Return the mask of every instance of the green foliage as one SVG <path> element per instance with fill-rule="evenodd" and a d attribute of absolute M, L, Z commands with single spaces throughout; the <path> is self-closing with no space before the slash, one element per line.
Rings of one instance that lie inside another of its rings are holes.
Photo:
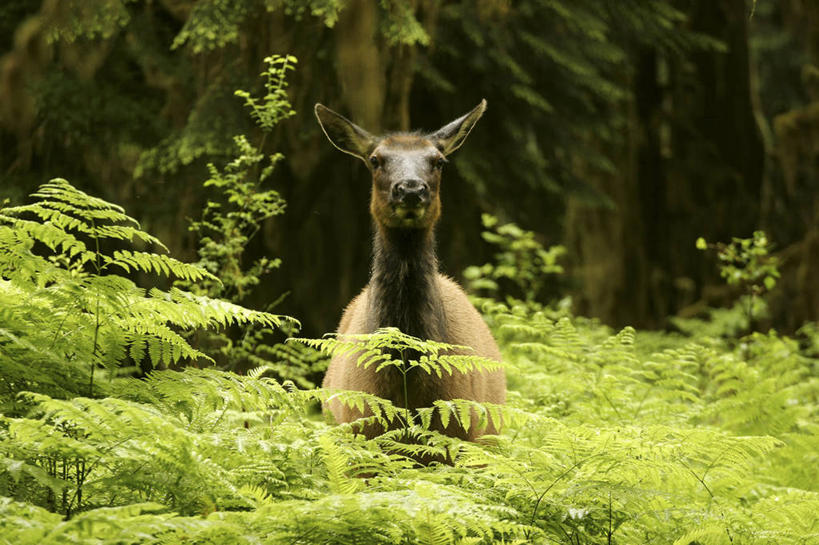
<path fill-rule="evenodd" d="M 344 8 L 344 3 L 337 0 L 265 0 L 259 3 L 238 3 L 227 0 L 205 0 L 197 2 L 181 31 L 177 34 L 173 42 L 173 48 L 186 47 L 194 54 L 223 49 L 227 46 L 238 42 L 242 32 L 251 18 L 257 16 L 262 6 L 268 12 L 282 11 L 300 21 L 306 13 L 321 20 L 324 25 L 332 27 L 337 23 L 339 11 Z M 389 0 L 379 0 L 380 14 L 382 20 L 381 31 L 389 44 L 429 44 L 430 37 L 416 18 L 413 7 L 408 3 Z"/>
<path fill-rule="evenodd" d="M 778 264 L 778 257 L 770 255 L 771 244 L 763 231 L 755 231 L 752 238 L 733 238 L 731 243 L 707 243 L 701 236 L 696 242 L 697 248 L 702 250 L 711 249 L 716 251 L 720 263 L 720 275 L 730 285 L 740 286 L 748 293 L 752 295 L 761 295 L 774 288 L 779 277 Z"/>
<path fill-rule="evenodd" d="M 819 324 L 812 322 L 808 322 L 799 329 L 797 333 L 804 339 L 805 351 L 808 355 L 815 357 L 819 356 Z"/>
<path fill-rule="evenodd" d="M 135 179 L 145 178 L 148 173 L 166 174 L 179 172 L 183 168 L 203 159 L 225 158 L 227 150 L 231 148 L 231 139 L 229 135 L 235 135 L 241 126 L 240 114 L 223 105 L 229 100 L 235 101 L 233 91 L 211 82 L 192 106 L 184 126 L 171 132 L 157 144 L 142 152 L 134 170 Z"/>
<path fill-rule="evenodd" d="M 343 0 L 264 0 L 265 9 L 270 12 L 280 9 L 283 5 L 285 14 L 292 16 L 299 22 L 305 15 L 308 11 L 310 15 L 319 19 L 328 27 L 333 27 L 337 21 L 338 17 L 338 13 L 344 6 Z"/>
<path fill-rule="evenodd" d="M 611 207 L 612 201 L 589 182 L 588 177 L 613 175 L 620 151 L 625 105 L 632 93 L 623 71 L 634 74 L 633 51 L 640 47 L 655 48 L 672 57 L 689 52 L 719 47 L 717 41 L 685 29 L 686 14 L 672 2 L 615 2 L 602 7 L 596 0 L 527 0 L 511 4 L 499 1 L 449 3 L 441 6 L 437 31 L 446 41 L 428 53 L 429 61 L 422 64 L 419 75 L 430 96 L 448 95 L 452 109 L 464 98 L 460 82 L 468 82 L 488 99 L 492 114 L 481 131 L 476 131 L 454 162 L 459 174 L 491 202 L 532 223 L 548 223 L 549 193 L 569 193 L 583 201 Z M 510 182 L 525 191 L 526 199 L 519 199 L 520 191 L 509 192 Z"/>
<path fill-rule="evenodd" d="M 264 87 L 267 93 L 259 99 L 252 97 L 248 91 L 238 90 L 234 94 L 245 99 L 245 103 L 251 110 L 251 115 L 258 125 L 265 131 L 271 131 L 277 123 L 284 119 L 291 117 L 296 113 L 291 106 L 286 92 L 287 84 L 286 79 L 287 71 L 294 69 L 297 59 L 290 55 L 284 56 L 274 55 L 263 59 L 268 66 L 262 75 L 265 79 Z"/>
<path fill-rule="evenodd" d="M 117 32 L 131 20 L 126 4 L 135 2 L 135 0 L 70 0 L 57 3 L 50 14 L 50 30 L 48 36 L 49 41 L 65 40 L 71 42 L 81 38 L 86 39 L 109 38 Z"/>
<path fill-rule="evenodd" d="M 669 321 L 673 326 L 689 336 L 696 338 L 713 337 L 738 338 L 750 331 L 753 327 L 753 321 L 765 318 L 768 314 L 768 307 L 764 298 L 746 295 L 738 298 L 732 306 L 727 308 L 709 308 L 704 311 L 701 316 L 690 318 L 675 316 L 669 317 Z"/>
<path fill-rule="evenodd" d="M 289 236 L 266 242 L 266 251 L 289 260 L 282 285 L 300 289 L 308 246 L 335 266 L 316 266 L 309 281 L 321 304 L 295 298 L 293 304 L 312 331 L 328 329 L 345 297 L 320 271 L 336 270 L 342 278 L 363 277 L 366 266 L 363 249 L 344 259 L 338 241 L 314 233 L 329 231 L 329 210 L 349 210 L 361 195 L 343 190 L 331 197 L 328 188 L 343 187 L 345 172 L 316 154 L 332 154 L 331 148 L 316 148 L 322 135 L 308 109 L 317 100 L 351 111 L 376 108 L 366 116 L 383 120 L 383 130 L 397 128 L 411 118 L 413 126 L 431 128 L 485 96 L 491 108 L 464 148 L 454 157 L 450 185 L 460 206 L 447 208 L 446 219 L 456 226 L 488 204 L 538 231 L 554 233 L 573 222 L 566 214 L 566 197 L 611 206 L 616 195 L 600 180 L 616 180 L 615 171 L 634 139 L 622 137 L 634 121 L 632 102 L 640 80 L 635 73 L 643 51 L 657 51 L 661 91 L 664 96 L 701 51 L 718 47 L 714 40 L 689 31 L 697 25 L 686 16 L 694 7 L 671 2 L 614 2 L 543 0 L 458 2 L 374 0 L 356 6 L 340 0 L 217 0 L 142 2 L 127 0 L 6 0 L 0 8 L 1 35 L 10 48 L 6 84 L 0 92 L 4 108 L 0 139 L 5 186 L 20 187 L 22 195 L 55 170 L 110 199 L 120 199 L 173 248 L 188 248 L 191 241 L 179 227 L 187 217 L 196 217 L 204 199 L 195 191 L 209 162 L 222 166 L 233 158 L 234 134 L 252 135 L 252 128 L 233 92 L 238 87 L 249 89 L 270 51 L 291 52 L 310 63 L 294 82 L 293 105 L 302 113 L 267 139 L 268 146 L 291 157 L 292 168 L 278 170 L 280 190 L 292 208 L 321 212 L 290 220 Z M 361 57 L 353 53 L 360 48 L 380 50 L 364 71 L 367 89 L 339 91 L 350 83 L 346 75 Z M 450 262 L 466 262 L 465 250 L 473 246 L 478 233 L 464 232 L 462 242 L 448 248 Z M 359 19 L 364 31 L 330 28 L 360 8 L 370 15 Z M 347 235 L 360 236 L 369 226 L 365 213 L 346 220 Z M 686 131 L 674 107 L 669 124 Z M 356 106 L 354 96 L 378 97 Z M 788 55 L 788 64 L 797 64 L 796 55 Z"/>
<path fill-rule="evenodd" d="M 515 294 L 530 302 L 540 299 L 550 274 L 563 274 L 563 267 L 557 263 L 558 258 L 567 252 L 563 246 L 553 246 L 546 250 L 536 239 L 533 232 L 523 230 L 513 223 L 498 225 L 498 219 L 489 214 L 482 214 L 482 220 L 485 230 L 482 235 L 485 240 L 500 249 L 494 256 L 494 263 L 487 263 L 481 266 L 471 266 L 464 271 L 464 276 L 469 282 L 469 290 L 476 293 L 483 292 L 497 298 L 502 291 L 499 284 L 500 280 L 507 280 L 516 288 Z"/>
<path fill-rule="evenodd" d="M 223 49 L 227 46 L 238 42 L 242 32 L 253 16 L 257 16 L 262 7 L 269 12 L 284 9 L 285 13 L 300 18 L 308 11 L 313 16 L 322 19 L 325 25 L 333 27 L 338 17 L 338 13 L 343 4 L 337 0 L 264 0 L 260 2 L 234 2 L 230 0 L 202 0 L 195 4 L 183 27 L 174 39 L 172 48 L 186 47 L 195 54 Z"/>
<path fill-rule="evenodd" d="M 751 335 L 734 348 L 715 340 L 699 342 L 665 334 L 643 334 L 629 327 L 615 333 L 594 322 L 551 311 L 532 302 L 484 303 L 507 362 L 509 397 L 507 406 L 484 406 L 463 400 L 441 401 L 412 413 L 367 393 L 305 389 L 269 376 L 280 371 L 261 366 L 244 376 L 215 369 L 155 370 L 145 378 L 112 380 L 105 399 L 58 398 L 42 393 L 20 394 L 17 414 L 0 417 L 0 517 L 4 539 L 19 545 L 69 541 L 79 543 L 470 543 L 683 543 L 816 544 L 815 514 L 819 501 L 815 454 L 819 449 L 819 360 L 796 341 L 773 333 Z M 391 328 L 372 334 L 293 340 L 329 353 L 355 355 L 359 365 L 421 370 L 435 375 L 460 370 L 497 368 L 498 363 L 459 353 L 459 347 L 413 338 Z M 468 423 L 474 411 L 503 425 L 503 434 L 470 444 L 430 430 L 433 415 Z M 334 425 L 317 416 L 316 405 L 333 399 L 374 415 L 354 424 Z M 393 428 L 370 441 L 357 434 L 360 424 L 377 421 Z M 449 457 L 451 464 L 416 465 L 418 456 Z"/>
<path fill-rule="evenodd" d="M 0 209 L 0 376 L 3 386 L 0 402 L 5 414 L 17 412 L 16 393 L 25 390 L 47 393 L 53 397 L 69 397 L 80 394 L 95 395 L 108 391 L 111 378 L 136 366 L 147 368 L 171 365 L 184 360 L 209 360 L 209 356 L 190 346 L 181 334 L 187 331 L 250 323 L 273 327 L 281 326 L 284 318 L 178 289 L 142 288 L 124 274 L 183 279 L 192 285 L 206 280 L 218 282 L 215 276 L 200 266 L 183 263 L 164 254 L 141 250 L 148 244 L 164 251 L 163 243 L 144 231 L 120 207 L 77 190 L 65 180 L 57 179 L 43 185 L 33 196 L 40 199 L 31 204 Z"/>
<path fill-rule="evenodd" d="M 131 95 L 93 93 L 118 70 L 141 73 L 168 96 L 166 110 L 178 116 L 183 101 L 181 119 L 140 138 L 161 144 L 142 156 L 137 173 L 165 173 L 224 157 L 227 167 L 211 167 L 209 185 L 220 194 L 193 229 L 204 238 L 199 266 L 173 260 L 119 208 L 56 180 L 43 187 L 35 204 L 0 210 L 0 542 L 20 545 L 48 543 L 116 544 L 401 543 L 633 543 L 816 544 L 819 491 L 816 468 L 819 445 L 819 339 L 815 325 L 802 328 L 801 343 L 775 333 L 749 335 L 737 343 L 624 329 L 618 332 L 535 302 L 544 296 L 543 272 L 557 272 L 556 257 L 518 227 L 498 227 L 488 239 L 500 247 L 497 262 L 475 274 L 494 295 L 510 283 L 524 300 L 481 303 L 504 352 L 510 387 L 507 406 L 483 406 L 464 400 L 440 401 L 413 414 L 368 393 L 312 390 L 306 374 L 290 360 L 318 370 L 319 355 L 296 348 L 306 345 L 337 353 L 358 351 L 361 365 L 420 369 L 434 374 L 488 365 L 478 358 L 448 354 L 455 347 L 415 339 L 390 329 L 368 336 L 265 345 L 265 329 L 284 326 L 284 318 L 239 307 L 276 260 L 254 261 L 244 254 L 260 223 L 284 210 L 280 194 L 260 186 L 280 156 L 264 154 L 251 137 L 237 137 L 244 122 L 232 107 L 239 66 L 258 66 L 256 36 L 242 45 L 244 30 L 271 26 L 257 14 L 282 9 L 297 19 L 309 13 L 332 26 L 343 3 L 335 0 L 177 3 L 93 0 L 59 3 L 52 39 L 110 36 L 127 27 L 111 64 L 88 83 L 49 81 L 38 108 L 45 148 L 110 153 L 121 144 L 111 126 L 155 124 L 145 85 L 123 86 Z M 589 196 L 584 175 L 613 171 L 628 90 L 630 47 L 649 45 L 683 65 L 678 53 L 717 45 L 685 31 L 684 14 L 668 2 L 618 2 L 528 0 L 424 4 L 440 23 L 428 37 L 446 37 L 421 54 L 413 93 L 450 92 L 437 109 L 457 112 L 462 106 L 461 81 L 487 93 L 494 110 L 484 137 L 494 144 L 465 148 L 454 166 L 483 195 L 507 195 L 510 179 L 541 197 L 545 188 Z M 403 424 L 368 442 L 355 433 L 360 424 L 333 425 L 318 417 L 317 404 L 331 399 L 371 411 L 375 420 Z M 426 44 L 427 33 L 404 2 L 380 2 L 381 35 L 388 44 Z M 472 445 L 429 430 L 433 415 L 465 421 L 473 412 L 504 423 L 503 434 Z M 282 103 L 285 59 L 274 63 L 264 99 L 243 95 L 258 121 L 271 126 L 291 110 Z M 244 376 L 218 369 L 158 370 L 140 379 L 121 377 L 137 369 L 210 358 L 231 367 L 240 360 L 261 366 Z M 316 58 L 313 74 L 330 73 L 331 43 L 316 24 L 292 35 Z M 61 108 L 65 96 L 93 96 L 108 106 L 110 97 L 139 97 L 119 102 L 115 110 L 140 122 L 115 122 L 92 101 Z M 418 467 L 415 457 L 446 454 L 453 464 Z M 514 203 L 524 213 L 544 215 L 541 198 Z M 85 137 L 108 118 L 103 147 Z M 146 18 L 167 24 L 154 42 Z M 204 327 L 232 327 L 229 335 L 209 336 Z M 196 71 L 169 54 L 171 44 L 175 55 L 191 55 Z M 316 247 L 288 238 L 299 251 Z M 141 289 L 152 278 L 160 285 Z"/>
<path fill-rule="evenodd" d="M 266 157 L 260 150 L 261 145 L 253 146 L 245 135 L 234 136 L 236 155 L 221 172 L 213 163 L 208 164 L 209 178 L 203 186 L 217 190 L 214 200 L 209 200 L 203 211 L 201 220 L 192 222 L 190 230 L 199 235 L 199 265 L 213 273 L 215 281 L 204 285 L 205 291 L 213 296 L 222 296 L 241 301 L 254 286 L 258 285 L 261 276 L 279 266 L 280 260 L 257 259 L 248 267 L 244 267 L 243 258 L 248 244 L 260 230 L 263 222 L 284 212 L 286 202 L 276 190 L 263 188 L 262 184 L 269 181 L 276 165 L 284 157 L 280 152 Z M 292 68 L 296 58 L 273 56 L 267 58 L 268 69 L 264 72 L 266 95 L 259 100 L 246 91 L 236 91 L 236 95 L 244 98 L 252 116 L 266 134 L 280 121 L 294 115 L 286 94 L 285 73 Z"/>
<path fill-rule="evenodd" d="M 710 334 L 722 334 L 745 331 L 753 328 L 754 320 L 760 318 L 767 310 L 767 305 L 758 299 L 776 286 L 776 282 L 780 275 L 778 269 L 779 261 L 777 257 L 770 254 L 771 244 L 763 231 L 755 231 L 752 238 L 733 238 L 731 243 L 708 243 L 701 237 L 696 240 L 696 247 L 701 250 L 714 249 L 720 262 L 720 275 L 729 285 L 739 287 L 745 294 L 732 309 L 727 311 L 719 309 L 709 311 L 711 317 L 710 322 L 716 326 L 708 328 Z M 684 330 L 694 331 L 698 329 L 696 320 L 683 320 L 676 318 L 672 320 Z M 738 309 L 744 310 L 744 316 L 738 318 Z"/>
<path fill-rule="evenodd" d="M 401 44 L 406 45 L 430 45 L 430 36 L 415 16 L 413 4 L 397 0 L 379 0 L 379 4 L 383 9 L 382 33 L 386 38 L 388 44 L 393 46 Z"/>
<path fill-rule="evenodd" d="M 194 54 L 223 48 L 227 45 L 238 41 L 241 29 L 241 25 L 247 18 L 250 12 L 251 3 L 246 2 L 236 3 L 229 0 L 205 0 L 196 3 L 193 8 L 183 27 L 174 39 L 172 47 L 177 48 L 186 44 Z"/>
<path fill-rule="evenodd" d="M 661 337 L 659 351 L 641 351 L 639 337 L 630 327 L 612 336 L 599 336 L 605 329 L 575 318 L 548 319 L 540 309 L 511 308 L 498 304 L 490 309 L 507 358 L 517 365 L 510 370 L 511 405 L 547 418 L 541 430 L 531 421 L 515 437 L 514 449 L 530 443 L 520 435 L 531 432 L 530 442 L 538 448 L 512 460 L 527 460 L 526 469 L 511 468 L 508 451 L 491 463 L 480 457 L 474 462 L 502 468 L 509 479 L 533 490 L 539 457 L 549 457 L 550 478 L 541 480 L 544 499 L 537 508 L 538 513 L 552 502 L 570 502 L 560 525 L 552 527 L 555 542 L 606 542 L 613 528 L 622 541 L 732 543 L 798 542 L 801 538 L 814 543 L 812 529 L 795 538 L 793 528 L 807 528 L 817 497 L 817 477 L 805 475 L 812 463 L 794 454 L 811 452 L 817 439 L 816 417 L 819 380 L 814 361 L 792 340 L 774 334 L 750 336 L 734 349 L 722 344 L 702 344 L 668 336 Z M 573 434 L 572 454 L 563 461 L 549 435 L 563 426 Z M 770 509 L 786 496 L 795 505 L 785 513 Z M 697 515 L 682 511 L 699 504 L 707 507 Z M 600 449 L 582 447 L 588 439 Z M 597 456 L 608 459 L 598 467 Z M 628 481 L 640 484 L 629 491 Z M 801 489 L 791 495 L 791 485 Z M 582 480 L 571 484 L 575 474 Z"/>

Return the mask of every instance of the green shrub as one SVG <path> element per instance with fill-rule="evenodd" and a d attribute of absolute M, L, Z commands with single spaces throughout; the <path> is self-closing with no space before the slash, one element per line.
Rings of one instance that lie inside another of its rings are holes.
<path fill-rule="evenodd" d="M 545 249 L 535 237 L 535 233 L 522 229 L 513 223 L 499 225 L 497 218 L 489 214 L 482 214 L 482 221 L 485 229 L 482 235 L 487 242 L 498 248 L 492 262 L 479 266 L 468 267 L 464 272 L 470 291 L 476 294 L 484 294 L 497 298 L 501 294 L 511 291 L 511 295 L 522 298 L 530 302 L 538 300 L 544 296 L 547 283 L 549 279 L 548 275 L 561 274 L 564 268 L 556 262 L 566 251 L 563 246 L 555 246 Z M 504 290 L 502 283 L 508 284 Z"/>

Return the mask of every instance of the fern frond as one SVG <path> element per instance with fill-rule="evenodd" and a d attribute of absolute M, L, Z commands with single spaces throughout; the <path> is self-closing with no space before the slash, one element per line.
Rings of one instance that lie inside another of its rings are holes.
<path fill-rule="evenodd" d="M 376 422 L 386 427 L 395 421 L 403 419 L 403 409 L 394 406 L 390 401 L 365 392 L 344 390 L 322 390 L 314 390 L 315 397 L 324 403 L 338 402 L 345 406 L 355 409 L 363 415 L 371 414 L 375 418 Z"/>
<path fill-rule="evenodd" d="M 34 197 L 39 197 L 47 201 L 54 201 L 63 202 L 74 206 L 79 209 L 90 209 L 100 211 L 110 211 L 124 214 L 124 209 L 120 206 L 90 195 L 72 186 L 67 180 L 60 178 L 55 178 L 46 183 L 41 185 L 36 192 L 31 195 Z"/>
<path fill-rule="evenodd" d="M 361 483 L 357 479 L 349 477 L 347 473 L 349 463 L 347 458 L 330 437 L 324 435 L 319 438 L 319 442 L 323 455 L 323 459 L 327 470 L 330 489 L 332 493 L 351 494 L 357 492 L 360 488 Z"/>
<path fill-rule="evenodd" d="M 132 270 L 158 274 L 164 276 L 173 276 L 194 282 L 206 278 L 219 282 L 218 278 L 203 268 L 196 265 L 187 264 L 162 254 L 124 250 L 115 250 L 112 257 L 102 256 L 104 267 L 114 266 L 119 267 L 128 272 Z"/>

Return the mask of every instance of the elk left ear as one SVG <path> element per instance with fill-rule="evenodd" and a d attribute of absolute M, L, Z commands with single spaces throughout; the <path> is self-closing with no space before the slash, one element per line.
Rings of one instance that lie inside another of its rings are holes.
<path fill-rule="evenodd" d="M 478 106 L 468 113 L 446 125 L 430 135 L 429 137 L 444 155 L 448 155 L 456 150 L 463 144 L 470 132 L 486 109 L 486 101 L 484 98 Z"/>
<path fill-rule="evenodd" d="M 357 157 L 367 162 L 369 155 L 376 146 L 376 138 L 372 135 L 346 118 L 321 104 L 316 104 L 314 110 L 318 121 L 326 136 L 335 147 L 344 152 Z"/>

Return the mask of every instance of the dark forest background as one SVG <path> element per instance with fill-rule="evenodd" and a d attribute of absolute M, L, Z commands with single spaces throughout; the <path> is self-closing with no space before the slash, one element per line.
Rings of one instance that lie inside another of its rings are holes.
<path fill-rule="evenodd" d="M 233 154 L 233 136 L 256 130 L 234 89 L 258 89 L 266 55 L 293 54 L 300 60 L 290 78 L 289 94 L 297 115 L 280 124 L 263 149 L 285 154 L 270 186 L 287 199 L 287 213 L 267 221 L 248 259 L 263 255 L 282 257 L 282 267 L 270 274 L 248 301 L 258 307 L 289 293 L 275 311 L 300 318 L 308 336 L 334 330 L 344 304 L 367 282 L 370 247 L 367 168 L 328 144 L 313 117 L 313 103 L 322 102 L 372 131 L 434 129 L 487 99 L 489 110 L 445 173 L 439 251 L 445 272 L 458 278 L 465 266 L 486 262 L 492 250 L 481 239 L 481 213 L 488 212 L 538 233 L 544 245 L 565 244 L 567 273 L 543 296 L 571 295 L 575 310 L 615 326 L 666 327 L 670 315 L 690 316 L 736 299 L 719 277 L 714 260 L 696 249 L 695 239 L 724 240 L 765 229 L 781 261 L 782 277 L 770 299 L 770 325 L 788 331 L 819 315 L 819 13 L 815 0 L 519 0 L 442 1 L 438 0 L 4 0 L 0 6 L 0 197 L 20 202 L 41 183 L 58 175 L 90 193 L 121 204 L 179 256 L 195 258 L 196 239 L 187 229 L 209 197 L 203 186 L 209 161 L 221 167 Z"/>

